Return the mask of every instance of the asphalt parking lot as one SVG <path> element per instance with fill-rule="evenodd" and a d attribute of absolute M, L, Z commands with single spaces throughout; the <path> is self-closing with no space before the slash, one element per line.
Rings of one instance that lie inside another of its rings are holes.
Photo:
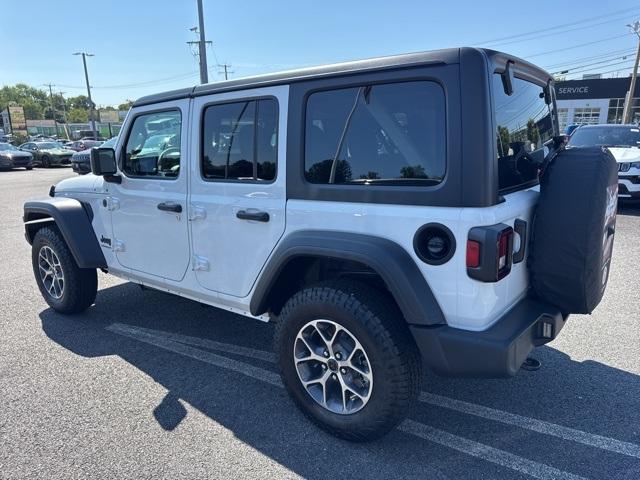
<path fill-rule="evenodd" d="M 367 444 L 350 444 L 327 435 L 306 421 L 288 398 L 275 373 L 271 351 L 272 326 L 133 285 L 101 273 L 97 304 L 81 316 L 63 317 L 48 308 L 34 283 L 28 244 L 24 240 L 21 219 L 23 202 L 30 197 L 45 196 L 50 185 L 74 173 L 67 169 L 0 172 L 0 240 L 3 250 L 0 266 L 0 478 L 313 478 L 332 479 L 365 478 L 438 478 L 640 479 L 640 246 L 640 205 L 623 206 L 619 213 L 613 265 L 605 299 L 591 316 L 573 316 L 557 340 L 535 352 L 543 367 L 537 372 L 522 371 L 508 380 L 451 380 L 427 373 L 420 401 L 408 420 L 383 440 Z"/>

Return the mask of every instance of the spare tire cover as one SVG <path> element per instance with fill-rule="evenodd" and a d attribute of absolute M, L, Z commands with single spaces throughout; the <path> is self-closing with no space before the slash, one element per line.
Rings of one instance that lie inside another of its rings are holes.
<path fill-rule="evenodd" d="M 591 313 L 601 300 L 608 280 L 615 228 L 618 187 L 617 163 L 609 151 L 600 147 L 572 148 L 561 151 L 547 166 L 541 178 L 540 187 L 540 196 L 533 223 L 530 254 L 528 260 L 532 287 L 539 297 L 557 306 L 564 313 Z"/>

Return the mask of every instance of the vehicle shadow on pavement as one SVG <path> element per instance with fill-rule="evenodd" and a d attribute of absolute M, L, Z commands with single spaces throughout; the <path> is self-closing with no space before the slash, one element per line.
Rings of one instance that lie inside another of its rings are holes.
<path fill-rule="evenodd" d="M 271 352 L 273 326 L 156 291 L 142 290 L 130 282 L 99 291 L 96 305 L 83 314 L 69 317 L 47 309 L 40 314 L 43 330 L 49 338 L 75 354 L 89 358 L 116 355 L 141 371 L 166 388 L 166 394 L 150 414 L 168 435 L 178 435 L 174 430 L 189 414 L 182 401 L 232 432 L 235 437 L 294 472 L 306 478 L 513 478 L 514 472 L 497 465 L 396 430 L 381 440 L 367 444 L 353 444 L 335 439 L 316 428 L 299 413 L 283 389 L 276 385 L 259 381 L 202 359 L 227 357 L 259 371 L 276 372 L 273 363 L 257 358 L 246 358 L 236 352 L 221 353 L 209 345 L 216 342 L 241 346 L 247 349 Z M 534 354 L 543 364 L 538 372 L 521 372 L 512 379 L 486 380 L 445 379 L 425 373 L 425 390 L 431 394 L 453 398 L 635 444 L 640 443 L 640 376 L 593 361 L 576 362 L 552 347 L 542 347 Z M 595 478 L 628 476 L 630 471 L 640 471 L 640 460 L 540 433 L 420 401 L 410 416 L 411 420 L 563 470 Z M 199 347 L 183 347 L 189 356 L 113 331 L 114 323 L 145 331 L 165 332 L 205 340 Z M 214 457 L 202 462 L 217 462 Z"/>

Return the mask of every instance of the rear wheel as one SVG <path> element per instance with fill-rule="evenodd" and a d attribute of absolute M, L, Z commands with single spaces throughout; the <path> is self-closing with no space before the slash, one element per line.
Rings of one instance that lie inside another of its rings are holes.
<path fill-rule="evenodd" d="M 56 227 L 44 227 L 37 232 L 32 243 L 32 262 L 35 278 L 42 295 L 51 308 L 61 313 L 71 314 L 82 312 L 94 303 L 97 292 L 97 273 L 95 269 L 83 269 L 78 267 L 67 245 Z"/>
<path fill-rule="evenodd" d="M 27 171 L 33 170 L 33 166 L 28 166 L 26 167 L 25 167 Z"/>
<path fill-rule="evenodd" d="M 276 348 L 279 366 L 284 383 L 299 408 L 320 427 L 337 436 L 354 441 L 369 441 L 384 435 L 404 418 L 415 400 L 419 391 L 421 378 L 421 365 L 418 351 L 394 302 L 386 295 L 365 285 L 354 282 L 337 281 L 307 288 L 294 295 L 282 309 L 276 333 Z"/>
<path fill-rule="evenodd" d="M 45 155 L 44 155 L 41 160 L 42 162 L 42 166 L 45 168 L 50 168 L 51 166 L 51 161 L 49 156 Z"/>

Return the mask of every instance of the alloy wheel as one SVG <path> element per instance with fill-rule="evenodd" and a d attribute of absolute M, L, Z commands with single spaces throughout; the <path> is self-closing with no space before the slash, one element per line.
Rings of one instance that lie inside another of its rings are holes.
<path fill-rule="evenodd" d="M 64 291 L 64 273 L 59 259 L 55 252 L 48 246 L 43 246 L 40 250 L 38 257 L 38 265 L 41 281 L 45 289 L 50 296 L 56 300 L 62 298 Z"/>
<path fill-rule="evenodd" d="M 368 357 L 363 347 L 354 335 L 344 327 L 330 320 L 318 319 L 306 323 L 299 331 L 295 339 L 293 357 L 298 376 L 308 394 L 320 405 L 331 412 L 344 415 L 355 413 L 363 408 L 370 399 L 373 386 L 373 375 Z"/>

